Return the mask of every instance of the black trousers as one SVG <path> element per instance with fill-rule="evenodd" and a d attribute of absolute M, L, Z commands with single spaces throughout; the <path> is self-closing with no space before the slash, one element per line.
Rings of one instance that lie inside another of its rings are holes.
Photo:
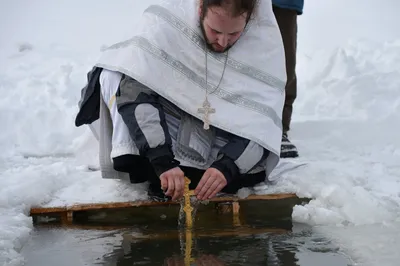
<path fill-rule="evenodd" d="M 290 130 L 290 126 L 292 115 L 294 102 L 297 96 L 297 89 L 296 62 L 297 38 L 297 13 L 295 10 L 285 9 L 273 6 L 273 11 L 277 20 L 278 26 L 279 26 L 284 46 L 286 61 L 287 83 L 285 89 L 286 95 L 282 118 L 283 128 L 283 132 L 286 133 Z"/>

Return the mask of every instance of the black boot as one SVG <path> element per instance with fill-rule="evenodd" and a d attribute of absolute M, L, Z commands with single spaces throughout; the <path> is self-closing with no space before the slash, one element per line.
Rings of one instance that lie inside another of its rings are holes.
<path fill-rule="evenodd" d="M 299 156 L 298 151 L 295 145 L 291 143 L 289 139 L 288 138 L 287 133 L 284 133 L 282 137 L 281 149 L 281 153 L 280 157 L 283 158 L 295 158 Z"/>

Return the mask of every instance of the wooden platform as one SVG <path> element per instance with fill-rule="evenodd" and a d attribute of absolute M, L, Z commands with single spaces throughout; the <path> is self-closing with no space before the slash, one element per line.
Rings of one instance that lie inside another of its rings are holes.
<path fill-rule="evenodd" d="M 83 224 L 95 220 L 99 221 L 98 217 L 107 216 L 106 213 L 112 213 L 111 218 L 106 221 L 102 221 L 102 224 L 109 224 L 113 221 L 117 223 L 116 212 L 121 216 L 132 217 L 138 216 L 137 211 L 140 211 L 140 216 L 153 215 L 163 213 L 169 216 L 173 216 L 177 217 L 180 207 L 179 202 L 175 201 L 162 202 L 152 201 L 134 201 L 132 202 L 114 202 L 87 204 L 77 204 L 69 206 L 49 207 L 41 207 L 39 206 L 31 208 L 30 214 L 33 219 L 34 224 L 41 224 L 46 223 L 68 225 L 76 224 L 76 222 Z M 247 202 L 258 202 L 262 209 L 265 210 L 274 205 L 276 210 L 272 211 L 273 213 L 280 212 L 284 209 L 286 210 L 286 216 L 293 206 L 302 202 L 307 199 L 299 199 L 296 194 L 271 194 L 269 195 L 251 195 L 246 198 L 231 197 L 227 196 L 213 198 L 201 205 L 200 209 L 206 206 L 210 209 L 217 209 L 218 213 L 225 212 L 233 212 L 238 213 L 241 206 Z M 131 214 L 136 211 L 136 216 Z M 277 207 L 277 202 L 280 202 Z"/>

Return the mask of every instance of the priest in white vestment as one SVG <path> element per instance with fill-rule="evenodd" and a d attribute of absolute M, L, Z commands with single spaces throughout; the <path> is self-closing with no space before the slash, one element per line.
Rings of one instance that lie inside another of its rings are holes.
<path fill-rule="evenodd" d="M 271 0 L 165 0 L 159 5 L 151 5 L 144 11 L 138 25 L 132 25 L 132 38 L 108 47 L 88 75 L 88 83 L 83 89 L 75 124 L 79 126 L 92 123 L 100 118 L 100 158 L 103 178 L 115 178 L 114 173 L 127 173 L 132 183 L 149 182 L 149 192 L 154 195 L 164 195 L 173 200 L 179 199 L 183 194 L 185 175 L 192 180 L 191 186 L 200 201 L 215 197 L 219 192 L 234 193 L 243 187 L 250 187 L 266 180 L 279 161 L 282 132 L 281 114 L 283 108 L 286 78 L 284 50 L 280 32 L 272 10 Z"/>

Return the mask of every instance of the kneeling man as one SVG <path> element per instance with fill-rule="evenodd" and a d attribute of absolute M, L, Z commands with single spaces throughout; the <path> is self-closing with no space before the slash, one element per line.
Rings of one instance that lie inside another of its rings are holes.
<path fill-rule="evenodd" d="M 79 112 L 75 121 L 76 126 L 92 123 L 100 118 L 101 100 L 106 105 L 112 121 L 112 147 L 111 156 L 115 170 L 129 173 L 131 182 L 137 183 L 150 181 L 150 192 L 156 193 L 161 187 L 165 194 L 175 200 L 183 196 L 184 176 L 192 179 L 191 187 L 200 200 L 210 199 L 219 192 L 234 193 L 242 187 L 250 187 L 264 181 L 279 162 L 282 131 L 281 115 L 283 107 L 286 76 L 284 51 L 279 29 L 272 11 L 271 1 L 207 0 L 169 0 L 160 5 L 152 5 L 145 10 L 135 33 L 130 39 L 107 48 L 88 76 L 88 84 L 83 88 Z"/>

